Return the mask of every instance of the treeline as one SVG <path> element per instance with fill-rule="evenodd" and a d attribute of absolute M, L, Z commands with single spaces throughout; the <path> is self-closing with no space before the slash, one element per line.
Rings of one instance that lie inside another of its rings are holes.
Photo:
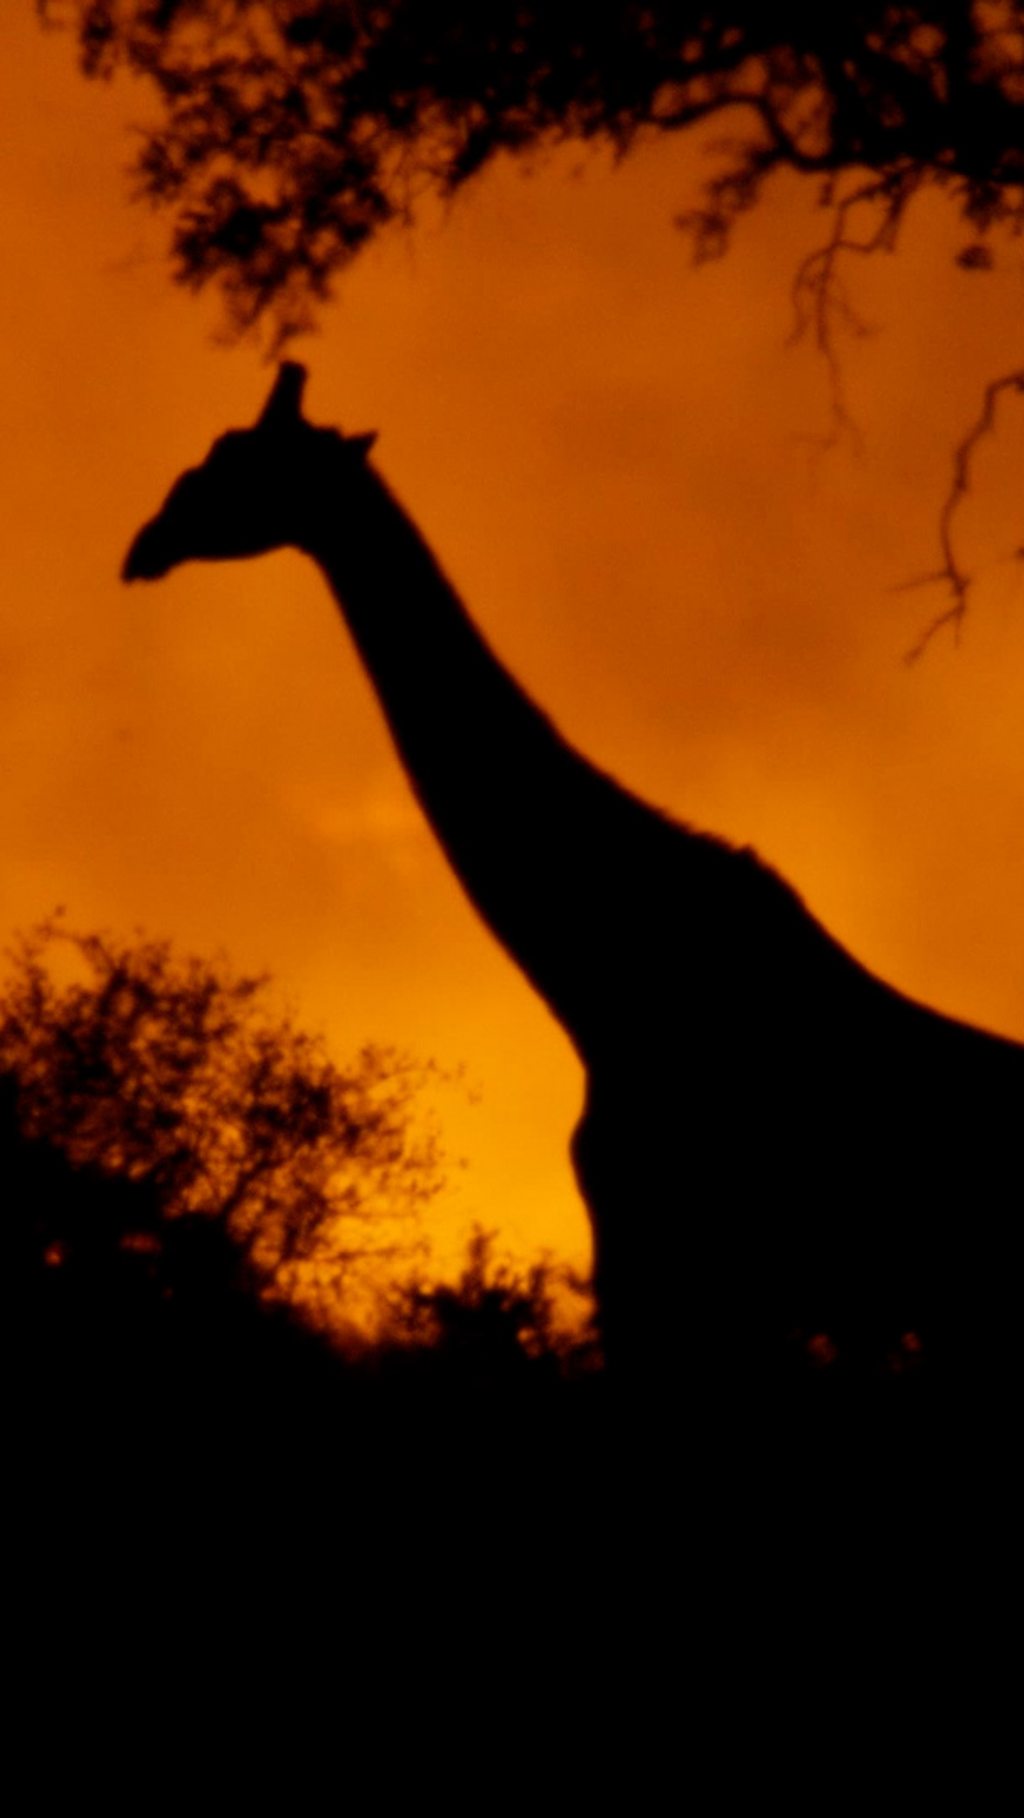
<path fill-rule="evenodd" d="M 417 1121 L 417 1090 L 425 1074 L 408 1061 L 371 1048 L 340 1069 L 311 1037 L 267 1011 L 262 983 L 150 943 L 71 934 L 56 920 L 28 936 L 16 950 L 0 1000 L 0 1189 L 4 1207 L 14 1418 L 25 1440 L 55 1448 L 110 1441 L 128 1458 L 173 1445 L 200 1454 L 268 1455 L 300 1430 L 325 1467 L 343 1470 L 396 1422 L 422 1446 L 447 1430 L 461 1457 L 499 1456 L 512 1422 L 525 1444 L 586 1449 L 593 1465 L 611 1420 L 661 1437 L 809 1427 L 826 1436 L 850 1421 L 898 1427 L 948 1412 L 951 1383 L 934 1384 L 916 1333 L 873 1347 L 858 1334 L 796 1333 L 771 1379 L 729 1388 L 715 1405 L 713 1375 L 694 1396 L 684 1379 L 648 1384 L 644 1406 L 618 1410 L 587 1309 L 586 1286 L 550 1263 L 521 1270 L 499 1260 L 483 1232 L 471 1242 L 459 1280 L 441 1284 L 428 1269 L 429 1207 L 444 1182 L 439 1136 Z"/>

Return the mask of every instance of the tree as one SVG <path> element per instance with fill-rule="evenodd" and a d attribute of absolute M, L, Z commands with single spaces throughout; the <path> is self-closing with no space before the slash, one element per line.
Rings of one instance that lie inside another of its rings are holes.
<path fill-rule="evenodd" d="M 175 1293 L 189 1274 L 189 1258 L 202 1252 L 201 1276 L 216 1249 L 220 1272 L 262 1299 L 294 1302 L 336 1327 L 380 1264 L 416 1254 L 419 1214 L 442 1184 L 436 1134 L 413 1116 L 413 1097 L 430 1070 L 382 1048 L 366 1047 L 346 1070 L 335 1065 L 316 1038 L 269 1014 L 261 999 L 265 982 L 200 959 L 176 957 L 167 943 L 69 933 L 53 920 L 21 939 L 0 1004 L 0 1075 L 15 1094 L 21 1140 L 52 1159 L 34 1163 L 32 1200 L 19 1218 L 23 1238 L 30 1226 L 31 1264 L 90 1271 L 110 1283 L 112 1263 L 151 1270 Z M 61 961 L 73 976 L 56 976 Z M 80 1179 L 73 1193 L 68 1168 Z"/>
<path fill-rule="evenodd" d="M 302 326 L 334 275 L 390 220 L 407 217 L 425 189 L 450 195 L 501 152 L 524 153 L 566 138 L 605 142 L 625 154 L 646 134 L 674 132 L 721 113 L 734 134 L 724 169 L 708 185 L 703 206 L 685 219 L 702 258 L 722 252 L 735 219 L 754 204 L 771 174 L 785 168 L 820 178 L 822 203 L 832 211 L 833 237 L 797 282 L 804 299 L 829 297 L 841 252 L 892 247 L 909 203 L 925 187 L 944 188 L 960 208 L 975 235 L 960 257 L 980 267 L 992 256 L 982 241 L 995 227 L 1024 228 L 1024 9 L 1018 0 L 838 0 L 827 8 L 799 0 L 769 7 L 756 0 L 626 0 L 598 8 L 583 0 L 370 0 L 69 0 L 86 74 L 107 77 L 123 64 L 156 86 L 162 117 L 144 133 L 135 172 L 142 197 L 173 210 L 178 275 L 191 285 L 219 282 L 239 328 L 274 310 L 283 333 Z M 863 237 L 849 232 L 854 210 L 872 222 Z M 69 8 L 36 0 L 44 18 Z"/>
<path fill-rule="evenodd" d="M 849 428 L 835 329 L 857 324 L 842 283 L 849 259 L 896 249 L 909 207 L 926 188 L 943 191 L 966 223 L 959 264 L 981 272 L 993 266 L 993 240 L 1024 230 L 1024 4 L 1019 0 L 836 0 L 827 7 L 801 0 L 768 6 L 761 0 L 623 0 L 604 6 L 571 0 L 213 0 L 35 0 L 44 20 L 71 17 L 85 74 L 105 78 L 124 66 L 156 87 L 159 117 L 143 133 L 134 171 L 138 195 L 172 214 L 175 275 L 190 287 L 219 286 L 234 333 L 270 321 L 276 348 L 311 325 L 338 274 L 389 221 L 409 220 L 425 192 L 451 196 L 501 153 L 528 154 L 568 139 L 611 145 L 620 157 L 640 142 L 722 115 L 725 159 L 697 207 L 678 217 L 700 260 L 723 254 L 738 218 L 755 205 L 772 175 L 786 169 L 815 180 L 828 227 L 793 277 L 797 331 L 811 333 L 828 365 L 836 426 Z M 1024 366 L 994 376 L 956 449 L 950 488 L 939 509 L 940 566 L 922 582 L 944 584 L 952 603 L 929 624 L 914 656 L 940 626 L 962 622 L 972 581 L 956 549 L 955 526 L 979 441 L 993 429 L 1003 394 L 1024 393 Z"/>

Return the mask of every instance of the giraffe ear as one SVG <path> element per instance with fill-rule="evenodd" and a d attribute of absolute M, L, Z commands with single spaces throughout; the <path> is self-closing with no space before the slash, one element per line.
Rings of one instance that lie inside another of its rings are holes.
<path fill-rule="evenodd" d="M 274 384 L 258 421 L 258 427 L 265 429 L 278 429 L 301 422 L 302 413 L 302 398 L 307 376 L 307 369 L 297 362 L 284 362 L 280 365 Z"/>

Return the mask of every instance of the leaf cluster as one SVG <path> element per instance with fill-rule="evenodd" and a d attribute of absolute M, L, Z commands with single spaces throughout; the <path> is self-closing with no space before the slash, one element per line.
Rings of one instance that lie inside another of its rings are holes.
<path fill-rule="evenodd" d="M 908 202 L 926 184 L 947 188 L 979 236 L 1001 223 L 1018 232 L 1024 223 L 1024 7 L 1019 0 L 832 0 L 787 0 L 769 7 L 760 0 L 617 0 L 600 7 L 584 0 L 436 0 L 36 0 L 43 18 L 73 24 L 85 73 L 105 77 L 124 66 L 156 86 L 158 122 L 144 132 L 135 174 L 141 196 L 171 211 L 177 274 L 189 286 L 219 285 L 236 331 L 272 315 L 280 339 L 306 326 L 336 273 L 390 220 L 407 218 L 424 192 L 450 195 L 501 153 L 524 154 L 566 139 L 605 142 L 622 155 L 644 135 L 677 131 L 716 114 L 726 115 L 731 136 L 700 208 L 682 218 L 701 257 L 722 252 L 735 219 L 757 201 L 766 178 L 783 167 L 823 178 L 822 203 L 837 208 L 844 176 L 869 185 L 884 243 L 890 243 Z M 967 255 L 979 265 L 976 238 Z"/>

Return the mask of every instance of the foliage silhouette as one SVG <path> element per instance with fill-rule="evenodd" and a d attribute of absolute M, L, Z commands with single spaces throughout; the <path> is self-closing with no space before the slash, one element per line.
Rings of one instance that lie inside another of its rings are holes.
<path fill-rule="evenodd" d="M 422 1213 L 442 1185 L 439 1139 L 416 1123 L 413 1097 L 429 1070 L 369 1047 L 346 1072 L 333 1066 L 314 1039 L 260 1010 L 262 982 L 196 958 L 178 959 L 166 943 L 72 934 L 51 920 L 22 939 L 0 1003 L 0 1166 L 19 1321 L 53 1394 L 71 1365 L 122 1397 L 141 1373 L 148 1394 L 159 1377 L 183 1403 L 229 1379 L 270 1401 L 294 1390 L 296 1371 L 317 1405 L 372 1384 L 414 1396 L 482 1385 L 514 1391 L 529 1378 L 550 1382 L 593 1353 L 592 1341 L 569 1332 L 555 1305 L 583 1287 L 546 1262 L 523 1271 L 494 1259 L 492 1237 L 476 1232 L 457 1280 L 440 1284 L 426 1273 Z M 61 960 L 79 976 L 58 978 Z M 372 1338 L 359 1324 L 372 1311 Z"/>
<path fill-rule="evenodd" d="M 602 1366 L 599 1346 L 591 1320 L 582 1317 L 590 1302 L 587 1286 L 567 1268 L 543 1259 L 523 1268 L 495 1255 L 495 1235 L 477 1227 L 470 1239 L 460 1274 L 453 1283 L 421 1279 L 399 1283 L 390 1294 L 385 1332 L 391 1346 L 387 1367 L 400 1373 L 404 1354 L 421 1369 L 423 1356 L 430 1354 L 433 1379 L 444 1384 L 494 1387 L 531 1383 L 551 1387 L 560 1381 L 590 1378 Z M 574 1317 L 567 1322 L 566 1307 L 573 1306 Z"/>
<path fill-rule="evenodd" d="M 176 957 L 167 943 L 69 933 L 52 920 L 21 939 L 0 1005 L 0 1071 L 15 1090 L 23 1138 L 49 1150 L 92 1181 L 112 1180 L 138 1228 L 120 1217 L 111 1194 L 100 1193 L 105 1217 L 66 1219 L 60 1194 L 53 1196 L 34 1240 L 57 1267 L 81 1266 L 113 1243 L 136 1260 L 124 1266 L 179 1278 L 177 1259 L 203 1246 L 247 1292 L 297 1302 L 328 1321 L 345 1296 L 352 1305 L 373 1269 L 413 1255 L 420 1236 L 419 1215 L 442 1184 L 437 1134 L 413 1118 L 413 1098 L 430 1071 L 384 1049 L 366 1047 L 347 1070 L 336 1067 L 317 1039 L 267 1012 L 260 1002 L 264 982 L 201 959 Z M 53 966 L 61 959 L 79 974 L 60 981 Z"/>
<path fill-rule="evenodd" d="M 673 132 L 720 113 L 730 138 L 700 208 L 684 219 L 701 257 L 722 252 L 735 219 L 756 202 L 768 177 L 784 168 L 819 177 L 836 227 L 831 249 L 801 276 L 805 299 L 833 285 L 835 255 L 856 245 L 847 223 L 855 205 L 873 222 L 858 251 L 892 247 L 909 202 L 926 187 L 944 189 L 961 209 L 972 235 L 960 262 L 978 270 L 992 257 L 982 242 L 994 227 L 1024 226 L 1024 12 L 1018 0 L 972 5 L 966 0 L 838 0 L 830 6 L 721 0 L 711 7 L 666 0 L 595 7 L 583 0 L 500 0 L 482 7 L 473 0 L 273 0 L 70 0 L 85 73 L 104 77 L 124 65 L 156 86 L 161 118 L 144 133 L 135 173 L 140 195 L 173 211 L 177 272 L 189 284 L 219 283 L 239 329 L 272 310 L 283 332 L 303 327 L 337 272 L 389 221 L 407 216 L 425 190 L 450 195 L 503 151 L 522 155 L 564 139 L 605 142 L 621 155 L 650 134 Z M 68 7 L 36 0 L 44 19 L 68 18 Z"/>
<path fill-rule="evenodd" d="M 102 78 L 125 66 L 157 89 L 158 120 L 144 129 L 134 171 L 137 196 L 171 212 L 175 275 L 191 288 L 218 287 L 232 336 L 268 321 L 274 350 L 312 325 L 338 274 L 388 222 L 409 220 L 425 193 L 449 197 L 502 153 L 526 157 L 567 140 L 608 145 L 621 158 L 644 140 L 722 116 L 718 163 L 698 206 L 677 216 L 698 261 L 724 253 L 737 219 L 757 203 L 769 178 L 784 169 L 815 179 L 828 227 L 792 277 L 796 333 L 812 336 L 827 365 L 835 432 L 857 433 L 846 399 L 836 330 L 864 331 L 844 284 L 850 260 L 896 249 L 910 204 L 926 189 L 943 191 L 966 224 L 956 263 L 978 273 L 993 267 L 995 233 L 1018 237 L 1024 225 L 1024 10 L 1021 0 L 838 0 L 830 6 L 721 0 L 711 7 L 671 0 L 592 6 L 581 0 L 504 0 L 482 7 L 469 0 L 378 0 L 82 0 L 35 0 L 43 21 L 74 24 L 84 73 Z M 960 633 L 974 582 L 954 535 L 979 441 L 992 427 L 998 397 L 1024 393 L 1024 369 L 1017 364 L 990 379 L 978 415 L 955 444 L 951 481 L 938 509 L 938 566 L 906 585 L 943 588 L 949 603 L 932 616 L 907 655 L 914 661 L 943 627 Z"/>

